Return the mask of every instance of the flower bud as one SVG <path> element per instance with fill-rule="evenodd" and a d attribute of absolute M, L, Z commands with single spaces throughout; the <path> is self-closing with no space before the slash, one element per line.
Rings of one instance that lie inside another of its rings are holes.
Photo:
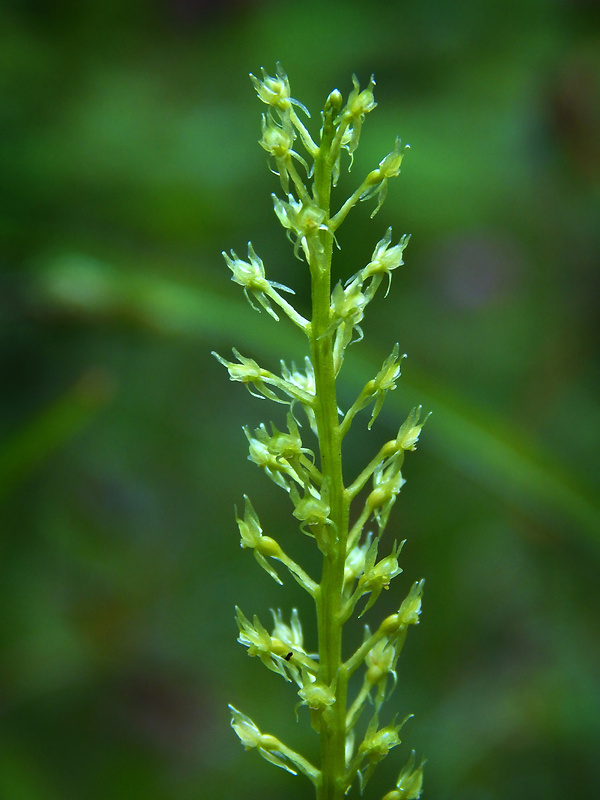
<path fill-rule="evenodd" d="M 334 114 L 337 113 L 343 101 L 342 95 L 340 91 L 335 88 L 329 95 L 326 101 L 324 108 L 325 114 L 331 110 Z"/>

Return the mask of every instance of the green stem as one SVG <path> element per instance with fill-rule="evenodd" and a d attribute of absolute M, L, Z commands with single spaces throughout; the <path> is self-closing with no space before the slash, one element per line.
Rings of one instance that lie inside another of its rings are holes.
<path fill-rule="evenodd" d="M 350 211 L 356 204 L 367 189 L 374 184 L 371 179 L 372 172 L 369 174 L 354 193 L 350 196 L 335 215 L 330 219 L 330 227 L 332 231 L 336 231 L 344 220 Z"/>
<path fill-rule="evenodd" d="M 344 570 L 348 529 L 349 504 L 343 481 L 341 450 L 341 435 L 338 416 L 332 338 L 330 327 L 331 265 L 333 246 L 333 235 L 328 229 L 315 232 L 309 263 L 311 273 L 312 319 L 309 337 L 316 388 L 315 414 L 317 425 L 323 486 L 327 487 L 330 507 L 331 531 L 323 562 L 321 581 L 316 593 L 319 652 L 319 681 L 335 690 L 335 703 L 321 716 L 321 767 L 317 795 L 318 800 L 344 800 L 345 774 L 346 711 L 347 681 L 342 673 L 342 617 Z M 314 197 L 329 219 L 332 168 L 327 159 L 332 135 L 332 124 L 325 120 L 320 149 L 315 161 Z"/>

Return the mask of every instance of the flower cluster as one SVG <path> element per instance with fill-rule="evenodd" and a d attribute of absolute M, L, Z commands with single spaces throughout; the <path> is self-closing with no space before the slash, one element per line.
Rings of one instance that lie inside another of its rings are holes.
<path fill-rule="evenodd" d="M 281 610 L 272 611 L 273 628 L 264 627 L 257 614 L 250 619 L 237 607 L 238 641 L 271 672 L 280 676 L 297 691 L 296 713 L 308 714 L 313 730 L 323 738 L 321 763 L 316 766 L 271 734 L 266 734 L 247 716 L 231 705 L 231 725 L 246 749 L 255 749 L 266 760 L 292 774 L 304 773 L 321 797 L 342 800 L 356 782 L 363 790 L 378 763 L 401 744 L 399 733 L 406 720 L 379 725 L 380 713 L 397 681 L 397 664 L 410 627 L 419 623 L 424 581 L 415 581 L 401 604 L 371 631 L 367 624 L 362 644 L 344 661 L 343 628 L 353 615 L 366 615 L 402 571 L 399 560 L 404 542 L 395 542 L 389 553 L 380 555 L 383 534 L 404 481 L 402 471 L 406 452 L 415 450 L 423 424 L 420 406 L 411 411 L 395 438 L 385 443 L 353 480 L 346 484 L 342 467 L 342 444 L 358 412 L 371 407 L 367 428 L 372 428 L 389 394 L 397 389 L 403 357 L 398 343 L 344 414 L 338 406 L 336 383 L 348 346 L 363 339 L 362 321 L 384 278 L 390 291 L 392 273 L 402 265 L 408 235 L 393 244 L 391 227 L 376 244 L 369 262 L 347 279 L 331 284 L 331 262 L 338 228 L 358 202 L 376 197 L 375 215 L 385 201 L 389 180 L 397 176 L 406 150 L 397 138 L 394 148 L 333 213 L 331 207 L 331 188 L 337 186 L 342 152 L 348 153 L 350 170 L 366 116 L 376 108 L 373 76 L 362 90 L 355 75 L 345 104 L 340 90 L 332 90 L 323 107 L 319 138 L 316 142 L 297 113 L 310 114 L 292 95 L 289 79 L 278 62 L 274 77 L 263 69 L 261 78 L 249 75 L 259 99 L 268 107 L 262 117 L 260 146 L 267 152 L 272 171 L 278 175 L 283 197 L 272 194 L 275 215 L 292 243 L 295 257 L 306 262 L 310 278 L 311 316 L 307 320 L 283 294 L 294 295 L 291 289 L 268 278 L 264 263 L 249 242 L 247 261 L 232 251 L 223 255 L 234 282 L 241 286 L 250 305 L 278 322 L 282 312 L 307 338 L 309 351 L 300 370 L 293 362 L 280 361 L 280 375 L 234 349 L 232 362 L 214 353 L 233 381 L 244 385 L 253 397 L 286 406 L 286 428 L 273 423 L 242 427 L 248 443 L 248 458 L 290 500 L 294 528 L 314 540 L 322 556 L 320 583 L 289 555 L 278 532 L 265 534 L 256 510 L 245 494 L 243 514 L 235 514 L 243 550 L 252 551 L 259 566 L 280 586 L 283 567 L 315 603 L 318 642 L 314 654 L 305 644 L 298 610 L 292 610 L 287 623 Z M 415 800 L 421 795 L 422 765 L 416 767 L 413 752 L 385 800 Z M 352 697 L 349 679 L 360 669 L 363 683 Z M 373 708 L 370 720 L 359 734 L 361 714 L 370 703 Z M 363 491 L 359 514 L 351 507 Z"/>

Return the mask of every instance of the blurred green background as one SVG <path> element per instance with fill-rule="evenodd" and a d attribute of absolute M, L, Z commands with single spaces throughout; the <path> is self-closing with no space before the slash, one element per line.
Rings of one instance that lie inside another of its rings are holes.
<path fill-rule="evenodd" d="M 285 326 L 250 310 L 219 255 L 231 246 L 242 255 L 250 237 L 273 279 L 294 287 L 306 310 L 305 274 L 273 215 L 270 191 L 279 191 L 259 145 L 261 107 L 246 75 L 282 60 L 296 96 L 315 112 L 334 86 L 347 95 L 353 71 L 365 85 L 374 71 L 379 105 L 366 122 L 353 171 L 340 179 L 339 203 L 392 147 L 396 133 L 412 147 L 379 215 L 371 222 L 372 201 L 357 208 L 340 232 L 339 278 L 363 267 L 388 225 L 413 235 L 387 301 L 376 299 L 343 373 L 343 404 L 374 374 L 397 340 L 407 353 L 402 380 L 370 434 L 361 421 L 347 451 L 347 474 L 355 473 L 417 401 L 434 412 L 404 470 L 408 481 L 393 512 L 387 539 L 406 538 L 402 574 L 367 619 L 395 609 L 414 578 L 427 578 L 422 624 L 409 636 L 389 714 L 415 712 L 400 747 L 381 765 L 366 793 L 375 798 L 390 789 L 412 746 L 428 758 L 424 797 L 440 800 L 596 800 L 600 795 L 600 580 L 598 269 L 600 246 L 600 17 L 597 3 L 573 0 L 275 3 L 252 0 L 57 0 L 4 0 L 0 10 L 0 798 L 8 800 L 154 800 L 307 798 L 311 787 L 244 752 L 230 729 L 226 703 L 232 702 L 273 733 L 313 755 L 316 741 L 303 715 L 294 723 L 294 691 L 247 656 L 235 640 L 234 603 L 268 623 L 268 608 L 299 606 L 310 644 L 315 632 L 308 606 L 293 582 L 278 588 L 240 548 L 232 507 L 248 492 L 265 527 L 316 573 L 311 543 L 294 531 L 286 498 L 248 463 L 242 425 L 284 419 L 282 410 L 253 400 L 208 354 L 236 347 L 273 368 L 281 357 L 302 359 L 302 342 Z"/>

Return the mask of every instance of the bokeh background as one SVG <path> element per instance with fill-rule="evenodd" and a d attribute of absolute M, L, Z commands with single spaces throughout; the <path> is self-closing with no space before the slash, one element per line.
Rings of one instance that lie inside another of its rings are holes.
<path fill-rule="evenodd" d="M 595 800 L 600 794 L 600 580 L 598 271 L 600 246 L 600 20 L 597 2 L 574 0 L 274 3 L 255 0 L 103 0 L 99 2 L 3 0 L 0 13 L 0 797 L 7 800 L 162 800 L 306 798 L 311 787 L 244 752 L 230 729 L 226 703 L 233 702 L 266 729 L 313 755 L 316 742 L 303 713 L 294 721 L 295 693 L 235 643 L 234 604 L 268 622 L 268 608 L 299 606 L 309 642 L 315 638 L 310 609 L 293 581 L 280 588 L 240 548 L 232 506 L 250 493 L 265 528 L 315 572 L 311 542 L 295 532 L 286 498 L 248 463 L 242 425 L 284 419 L 281 409 L 253 400 L 209 355 L 235 346 L 269 366 L 302 356 L 302 343 L 292 331 L 251 310 L 220 259 L 223 248 L 243 252 L 250 237 L 273 278 L 292 286 L 306 309 L 305 275 L 274 217 L 269 192 L 279 190 L 258 144 L 261 108 L 246 74 L 284 63 L 295 95 L 316 112 L 332 87 L 348 93 L 354 71 L 364 85 L 375 72 L 379 106 L 367 120 L 353 171 L 340 180 L 340 202 L 392 147 L 396 133 L 413 146 L 380 214 L 371 222 L 372 203 L 360 204 L 339 234 L 338 277 L 348 276 L 365 264 L 388 225 L 412 238 L 387 300 L 377 299 L 342 374 L 346 405 L 398 342 L 408 355 L 400 382 L 370 434 L 360 423 L 347 451 L 347 474 L 354 474 L 418 401 L 434 412 L 404 470 L 407 481 L 392 516 L 387 541 L 404 537 L 403 573 L 367 619 L 394 610 L 414 579 L 427 578 L 422 623 L 409 636 L 389 714 L 415 712 L 401 746 L 381 765 L 366 794 L 377 798 L 390 788 L 412 747 L 428 758 L 424 797 L 440 800 Z"/>

